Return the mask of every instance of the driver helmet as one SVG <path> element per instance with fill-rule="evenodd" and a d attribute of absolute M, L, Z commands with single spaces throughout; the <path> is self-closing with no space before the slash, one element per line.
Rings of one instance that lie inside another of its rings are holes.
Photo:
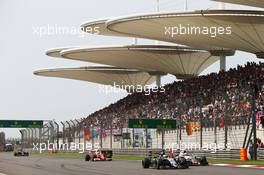
<path fill-rule="evenodd" d="M 165 149 L 162 149 L 161 153 L 159 153 L 163 156 L 167 154 Z"/>

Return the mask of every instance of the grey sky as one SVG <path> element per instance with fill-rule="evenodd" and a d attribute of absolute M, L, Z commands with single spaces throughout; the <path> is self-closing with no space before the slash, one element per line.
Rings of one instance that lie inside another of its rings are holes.
<path fill-rule="evenodd" d="M 50 25 L 52 26 L 79 27 L 84 21 L 106 17 L 112 17 L 136 13 L 149 12 L 153 12 L 156 7 L 156 0 L 98 0 L 94 1 L 90 0 L 15 0 L 0 0 L 0 14 L 1 28 L 0 36 L 1 40 L 0 45 L 1 49 L 0 56 L 1 61 L 0 76 L 0 119 L 55 119 L 59 121 L 69 119 L 78 118 L 86 116 L 90 113 L 118 100 L 126 95 L 125 93 L 105 95 L 99 92 L 97 85 L 85 82 L 53 78 L 46 78 L 34 76 L 32 72 L 39 69 L 46 68 L 87 66 L 91 64 L 47 57 L 44 52 L 51 48 L 64 46 L 126 44 L 132 44 L 132 39 L 97 36 L 86 34 L 82 38 L 78 35 L 60 35 L 44 36 L 40 37 L 35 34 L 33 28 Z M 228 58 L 227 62 L 228 68 L 234 67 L 238 64 L 243 64 L 247 61 L 258 61 L 253 54 L 239 52 L 233 57 Z M 189 0 L 189 9 L 213 9 L 218 8 L 219 4 L 208 0 Z M 178 11 L 183 9 L 183 4 L 184 0 L 160 0 L 160 4 L 161 11 L 170 10 Z M 17 129 L 4 129 L 7 133 L 7 137 L 18 136 Z M 250 8 L 234 5 L 227 5 L 227 9 L 253 9 Z M 203 73 L 206 73 L 213 71 L 218 71 L 218 62 Z M 175 80 L 172 76 L 164 77 L 162 82 L 165 83 Z M 139 44 L 152 43 L 154 41 L 139 40 Z"/>

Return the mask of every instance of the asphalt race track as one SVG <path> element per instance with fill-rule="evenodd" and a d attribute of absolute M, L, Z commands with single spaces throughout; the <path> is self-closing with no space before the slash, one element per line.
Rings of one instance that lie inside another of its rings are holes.
<path fill-rule="evenodd" d="M 82 159 L 78 158 L 47 157 L 45 156 L 18 157 L 15 157 L 11 154 L 1 153 L 0 156 L 0 175 L 50 175 L 92 175 L 161 175 L 159 174 L 168 175 L 213 175 L 229 175 L 233 174 L 240 175 L 263 175 L 263 170 L 244 168 L 217 167 L 213 166 L 203 167 L 192 167 L 186 170 L 178 170 L 166 169 L 162 170 L 150 169 L 142 169 L 140 161 L 123 161 L 101 162 L 86 162 Z"/>

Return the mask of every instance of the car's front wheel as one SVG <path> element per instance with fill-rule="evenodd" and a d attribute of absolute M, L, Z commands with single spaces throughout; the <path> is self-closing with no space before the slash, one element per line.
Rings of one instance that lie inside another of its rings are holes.
<path fill-rule="evenodd" d="M 189 164 L 187 160 L 186 162 L 186 159 L 182 157 L 181 156 L 178 160 L 178 168 L 181 169 L 185 169 L 189 168 Z"/>
<path fill-rule="evenodd" d="M 85 161 L 90 161 L 91 159 L 92 158 L 88 155 L 85 156 Z"/>
<path fill-rule="evenodd" d="M 160 167 L 164 165 L 162 160 L 160 159 L 157 160 L 157 164 L 156 168 L 159 169 L 160 169 Z"/>

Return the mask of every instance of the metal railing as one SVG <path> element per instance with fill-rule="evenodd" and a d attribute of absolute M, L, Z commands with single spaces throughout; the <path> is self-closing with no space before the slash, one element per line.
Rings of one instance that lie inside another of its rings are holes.
<path fill-rule="evenodd" d="M 209 159 L 240 159 L 240 150 L 238 149 L 234 149 L 230 150 L 218 150 L 214 152 L 213 151 L 197 150 L 187 151 L 190 153 L 194 154 L 198 156 L 205 156 Z M 113 153 L 117 155 L 128 155 L 139 156 L 143 156 L 147 155 L 149 151 L 154 151 L 152 152 L 160 151 L 160 149 L 113 149 Z M 264 160 L 264 149 L 259 149 L 258 152 L 258 156 L 259 160 Z"/>

